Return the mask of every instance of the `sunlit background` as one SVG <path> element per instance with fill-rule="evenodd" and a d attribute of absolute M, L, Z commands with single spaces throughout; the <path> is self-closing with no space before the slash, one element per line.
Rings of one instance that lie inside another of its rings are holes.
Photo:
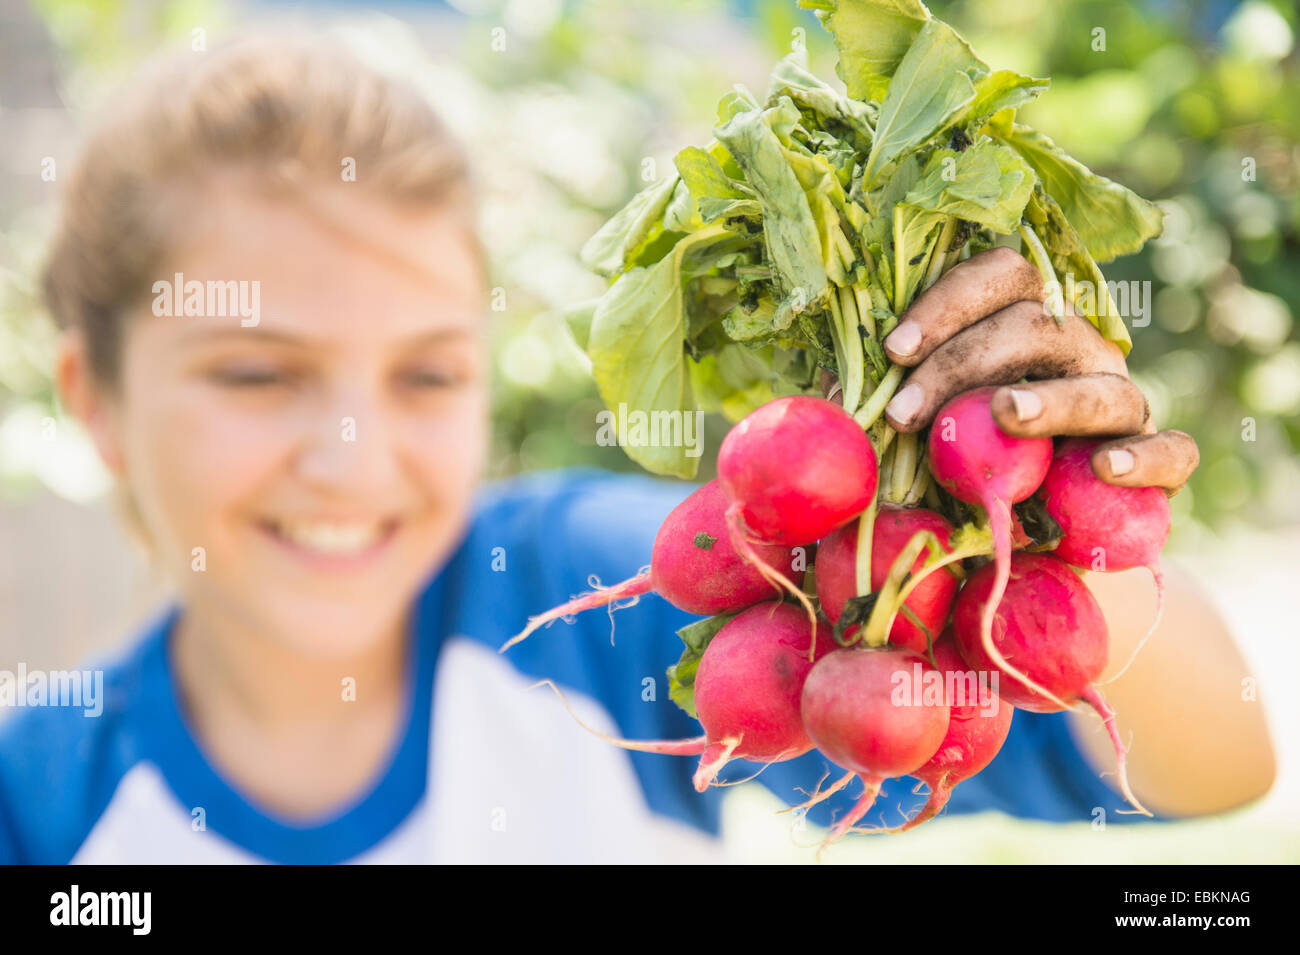
<path fill-rule="evenodd" d="M 159 47 L 216 39 L 233 27 L 287 19 L 331 27 L 377 63 L 419 82 L 474 156 L 485 242 L 496 265 L 494 475 L 580 464 L 631 471 L 620 450 L 594 445 L 597 398 L 581 354 L 568 342 L 556 310 L 602 288 L 577 262 L 577 250 L 609 213 L 670 164 L 679 147 L 708 141 L 719 95 L 738 82 L 762 93 L 771 64 L 804 38 L 815 73 L 833 77 L 833 49 L 814 17 L 787 0 L 450 0 L 444 3 L 227 3 L 214 0 L 0 0 L 0 666 L 66 667 L 125 639 L 164 596 L 115 523 L 104 470 L 55 402 L 49 377 L 54 336 L 33 290 L 62 170 L 69 169 L 82 128 L 100 100 Z M 1155 301 L 1149 326 L 1132 329 L 1131 366 L 1161 426 L 1187 430 L 1200 444 L 1203 465 L 1174 503 L 1175 531 L 1168 558 L 1195 574 L 1225 613 L 1261 686 L 1281 759 L 1278 785 L 1261 805 L 1214 820 L 1129 830 L 1033 825 L 996 816 L 942 820 L 901 840 L 859 840 L 831 854 L 847 861 L 1300 861 L 1300 711 L 1292 675 L 1300 671 L 1299 616 L 1288 602 L 1300 577 L 1300 343 L 1294 321 L 1300 294 L 1300 75 L 1293 4 L 1108 0 L 936 0 L 930 8 L 957 27 L 991 66 L 1052 77 L 1052 91 L 1024 110 L 1025 119 L 1089 165 L 1162 203 L 1166 234 L 1140 254 L 1107 267 L 1107 278 L 1151 281 Z M 772 796 L 754 786 L 733 790 L 726 815 L 728 841 L 742 860 L 809 860 Z M 726 426 L 715 420 L 710 447 Z"/>

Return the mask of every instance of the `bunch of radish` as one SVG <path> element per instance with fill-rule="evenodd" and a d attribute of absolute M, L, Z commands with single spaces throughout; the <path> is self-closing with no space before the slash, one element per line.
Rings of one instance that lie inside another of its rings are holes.
<path fill-rule="evenodd" d="M 675 699 L 701 722 L 703 734 L 694 740 L 612 741 L 637 750 L 700 758 L 694 784 L 702 793 L 733 758 L 767 763 L 794 758 L 816 748 L 845 775 L 807 806 L 860 779 L 863 796 L 834 826 L 827 842 L 849 832 L 869 810 L 884 780 L 909 775 L 929 785 L 930 800 L 912 820 L 889 832 L 910 829 L 939 813 L 956 784 L 981 771 L 998 753 L 1010 730 L 1013 708 L 1049 714 L 1084 702 L 1100 715 L 1115 746 L 1119 787 L 1136 810 L 1149 815 L 1129 790 L 1117 720 L 1095 685 L 1108 663 L 1107 622 L 1080 573 L 1150 567 L 1160 588 L 1158 556 L 1171 526 L 1167 498 L 1161 489 L 1114 487 L 1097 479 L 1088 460 L 1096 441 L 1010 438 L 996 426 L 990 408 L 993 387 L 960 394 L 939 411 L 922 448 L 932 480 L 927 508 L 890 501 L 872 441 L 853 417 L 831 401 L 805 395 L 777 398 L 735 425 L 719 449 L 718 479 L 701 487 L 669 514 L 658 533 L 647 573 L 536 616 L 512 644 L 545 624 L 616 600 L 655 591 L 679 608 L 711 618 L 681 632 L 689 647 L 670 675 Z M 1023 534 L 1012 507 L 1033 497 L 1055 527 L 1046 545 Z M 817 544 L 810 573 L 797 558 Z"/>

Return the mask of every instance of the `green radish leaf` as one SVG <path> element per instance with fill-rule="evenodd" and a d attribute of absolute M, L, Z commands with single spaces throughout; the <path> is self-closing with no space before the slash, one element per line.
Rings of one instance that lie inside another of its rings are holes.
<path fill-rule="evenodd" d="M 777 305 L 769 296 L 762 296 L 755 299 L 751 305 L 743 301 L 725 315 L 722 323 L 725 334 L 734 341 L 746 342 L 767 340 L 777 333 L 774 323 Z"/>
<path fill-rule="evenodd" d="M 905 309 L 919 289 L 927 271 L 931 247 L 938 238 L 945 216 L 899 206 L 903 228 L 899 236 L 900 248 L 893 249 L 892 256 L 904 255 L 901 301 Z"/>
<path fill-rule="evenodd" d="M 761 109 L 761 104 L 745 87 L 738 85 L 720 99 L 718 110 L 718 125 L 724 124 L 736 116 Z"/>
<path fill-rule="evenodd" d="M 762 231 L 762 207 L 756 199 L 736 199 L 705 196 L 698 199 L 700 215 L 704 224 L 709 224 L 721 220 L 724 225 L 733 231 L 756 235 Z"/>
<path fill-rule="evenodd" d="M 774 398 L 775 377 L 771 364 L 770 348 L 759 352 L 742 344 L 727 344 L 712 353 L 704 355 L 690 367 L 692 386 L 700 408 L 705 411 L 720 413 L 732 421 L 737 421 Z"/>
<path fill-rule="evenodd" d="M 1006 70 L 999 70 L 988 75 L 976 83 L 976 96 L 968 108 L 962 122 L 968 124 L 972 134 L 979 131 L 991 118 L 1005 110 L 1015 110 L 1035 99 L 1050 87 L 1050 79 L 1036 78 Z"/>
<path fill-rule="evenodd" d="M 678 182 L 678 177 L 673 175 L 651 185 L 638 193 L 585 243 L 580 253 L 581 262 L 590 270 L 606 277 L 614 277 L 624 272 L 635 259 L 638 253 L 663 231 L 663 217 Z"/>
<path fill-rule="evenodd" d="M 763 212 L 764 238 L 778 282 L 786 296 L 795 300 L 795 313 L 814 306 L 826 293 L 827 275 L 820 254 L 820 236 L 804 191 L 788 162 L 779 132 L 798 122 L 798 111 L 791 100 L 784 99 L 781 106 L 737 114 L 715 129 L 715 133 L 744 171 L 748 183 L 757 193 Z"/>
<path fill-rule="evenodd" d="M 677 634 L 683 641 L 685 648 L 678 662 L 667 669 L 670 698 L 692 718 L 697 718 L 694 700 L 694 683 L 700 660 L 706 648 L 716 634 L 736 615 L 726 614 L 700 620 L 680 629 Z"/>
<path fill-rule="evenodd" d="M 819 237 L 819 249 L 825 274 L 830 281 L 841 288 L 852 284 L 850 273 L 858 256 L 844 231 L 841 214 L 849 205 L 834 171 L 824 157 L 815 155 L 807 156 L 787 151 L 786 158 L 805 194 Z"/>
<path fill-rule="evenodd" d="M 1131 348 L 1131 337 L 1121 315 L 1113 308 L 1105 278 L 1055 200 L 1038 185 L 1025 211 L 1025 218 L 1050 255 L 1053 267 L 1066 290 L 1074 290 L 1070 303 L 1098 329 L 1105 338 L 1116 343 L 1127 356 Z"/>
<path fill-rule="evenodd" d="M 576 303 L 564 309 L 561 315 L 565 324 L 578 348 L 585 353 L 587 349 L 591 325 L 600 299 L 591 299 Z"/>
<path fill-rule="evenodd" d="M 869 153 L 872 142 L 876 108 L 862 100 L 846 97 L 808 71 L 806 67 L 806 54 L 791 53 L 779 61 L 772 74 L 767 100 L 769 106 L 776 105 L 782 96 L 787 96 L 802 108 L 816 113 L 823 127 L 829 124 L 839 124 L 847 135 L 848 152 Z M 824 133 L 820 135 L 833 143 L 838 141 L 835 136 Z"/>
<path fill-rule="evenodd" d="M 900 63 L 881 106 L 874 144 L 864 171 L 865 184 L 870 188 L 881 171 L 905 153 L 922 145 L 950 124 L 976 97 L 975 82 L 988 75 L 988 68 L 953 29 L 941 21 L 931 19 L 926 22 Z"/>
<path fill-rule="evenodd" d="M 959 154 L 949 149 L 940 149 L 931 154 L 920 179 L 899 203 L 908 211 L 905 216 L 931 214 L 942 217 L 951 216 L 983 225 L 1000 234 L 1013 234 L 1020 223 L 1024 209 L 1032 194 L 1035 181 L 1033 170 L 1012 150 L 985 138 Z"/>
<path fill-rule="evenodd" d="M 587 352 L 592 361 L 594 378 L 605 404 L 615 416 L 619 435 L 624 433 L 621 417 L 637 415 L 651 423 L 652 439 L 660 431 L 652 424 L 666 415 L 686 415 L 696 411 L 684 350 L 687 323 L 683 289 L 692 265 L 735 249 L 738 238 L 721 226 L 709 226 L 682 238 L 670 254 L 651 267 L 636 267 L 618 278 L 598 303 L 590 325 Z M 690 478 L 696 473 L 700 457 L 687 455 L 688 448 L 667 446 L 652 440 L 635 441 L 623 447 L 628 456 L 650 472 Z"/>
<path fill-rule="evenodd" d="M 932 245 L 940 227 L 951 217 L 986 227 L 999 234 L 1012 234 L 1019 226 L 1025 208 L 1033 192 L 1035 177 L 1032 170 L 1016 152 L 985 137 L 961 152 L 945 148 L 933 151 L 914 187 L 896 205 L 901 228 L 902 253 L 905 257 L 902 302 L 907 303 L 920 287 L 929 269 Z"/>
<path fill-rule="evenodd" d="M 1108 262 L 1119 256 L 1136 252 L 1150 239 L 1159 235 L 1162 230 L 1163 213 L 1157 206 L 1123 186 L 1093 172 L 1067 154 L 1046 136 L 1026 126 L 1014 124 L 1009 135 L 999 137 L 1023 156 L 1038 174 L 1046 191 L 1058 204 L 1093 260 L 1098 263 Z"/>
<path fill-rule="evenodd" d="M 695 199 L 689 187 L 679 179 L 671 196 L 663 215 L 663 227 L 666 232 L 677 232 L 684 233 L 696 231 L 704 224 Z"/>
<path fill-rule="evenodd" d="M 837 73 L 845 83 L 850 97 L 861 100 L 882 100 L 890 80 L 923 24 L 931 17 L 921 0 L 799 0 L 799 6 L 816 11 L 826 27 L 834 36 L 839 55 Z"/>
<path fill-rule="evenodd" d="M 733 199 L 753 198 L 753 192 L 747 185 L 728 176 L 718 159 L 711 151 L 692 146 L 688 146 L 679 152 L 673 161 L 682 180 L 697 200 L 706 197 Z M 709 149 L 722 147 L 715 143 Z"/>

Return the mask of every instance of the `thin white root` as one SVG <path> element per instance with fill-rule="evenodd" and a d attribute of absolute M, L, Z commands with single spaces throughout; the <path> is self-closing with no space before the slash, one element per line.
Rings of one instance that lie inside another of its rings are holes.
<path fill-rule="evenodd" d="M 569 714 L 579 726 L 588 732 L 611 744 L 627 750 L 672 755 L 696 756 L 704 752 L 708 744 L 707 737 L 703 736 L 678 740 L 627 740 L 610 736 L 590 726 L 579 717 L 556 684 L 547 678 L 531 685 L 528 689 L 534 689 L 543 685 L 547 686 L 557 695 Z"/>
<path fill-rule="evenodd" d="M 829 788 L 823 791 L 819 788 L 829 775 L 829 770 L 819 781 L 812 794 L 804 793 L 811 797 L 803 803 L 780 811 L 778 814 L 782 814 L 802 810 L 806 811 L 816 805 L 824 801 L 847 786 L 855 778 L 856 773 L 849 771 Z"/>
<path fill-rule="evenodd" d="M 1098 685 L 1103 686 L 1118 680 L 1129 668 L 1136 659 L 1138 655 L 1160 624 L 1164 610 L 1164 582 L 1162 570 L 1158 560 L 1148 567 L 1155 583 L 1157 594 L 1157 606 L 1154 620 L 1135 648 L 1127 661 L 1121 669 L 1109 679 Z"/>
<path fill-rule="evenodd" d="M 812 659 L 815 653 L 817 630 L 817 619 L 816 612 L 806 594 L 783 574 L 770 566 L 758 554 L 751 542 L 739 505 L 733 503 L 727 508 L 726 521 L 733 543 L 744 559 L 755 566 L 761 576 L 780 593 L 787 592 L 796 597 L 808 617 L 812 630 L 812 642 L 809 648 L 809 658 Z"/>

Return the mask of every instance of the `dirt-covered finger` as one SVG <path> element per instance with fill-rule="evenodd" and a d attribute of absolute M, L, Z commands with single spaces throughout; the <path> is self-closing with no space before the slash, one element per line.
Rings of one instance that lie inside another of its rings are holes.
<path fill-rule="evenodd" d="M 1157 486 L 1163 488 L 1172 495 L 1181 489 L 1199 464 L 1199 451 L 1194 439 L 1183 431 L 1167 430 L 1152 434 L 1143 434 L 1122 438 L 1100 445 L 1091 456 L 1092 471 L 1102 480 L 1115 485 L 1133 487 Z"/>
<path fill-rule="evenodd" d="M 951 269 L 916 299 L 903 315 L 899 324 L 883 341 L 884 350 L 893 363 L 915 367 L 951 337 L 985 317 L 1019 301 L 1043 302 L 1044 286 L 1039 271 L 1016 251 L 1010 248 L 998 247 L 977 254 Z"/>
<path fill-rule="evenodd" d="M 1042 379 L 1073 377 L 1101 372 L 1117 375 L 1127 374 L 1123 356 L 1117 345 L 1104 339 L 1087 320 L 1071 312 L 1060 325 L 1036 302 L 1017 302 L 962 331 L 935 350 L 920 366 L 916 367 L 886 408 L 886 419 L 899 432 L 914 432 L 928 424 L 941 406 L 953 396 L 980 386 L 1013 384 L 1023 378 Z"/>
<path fill-rule="evenodd" d="M 1149 415 L 1147 403 L 1138 387 L 1126 376 L 1104 372 L 1075 377 L 1029 382 L 999 388 L 992 397 L 991 408 L 995 421 L 1004 432 L 1017 437 L 1134 435 L 1142 432 Z"/>

